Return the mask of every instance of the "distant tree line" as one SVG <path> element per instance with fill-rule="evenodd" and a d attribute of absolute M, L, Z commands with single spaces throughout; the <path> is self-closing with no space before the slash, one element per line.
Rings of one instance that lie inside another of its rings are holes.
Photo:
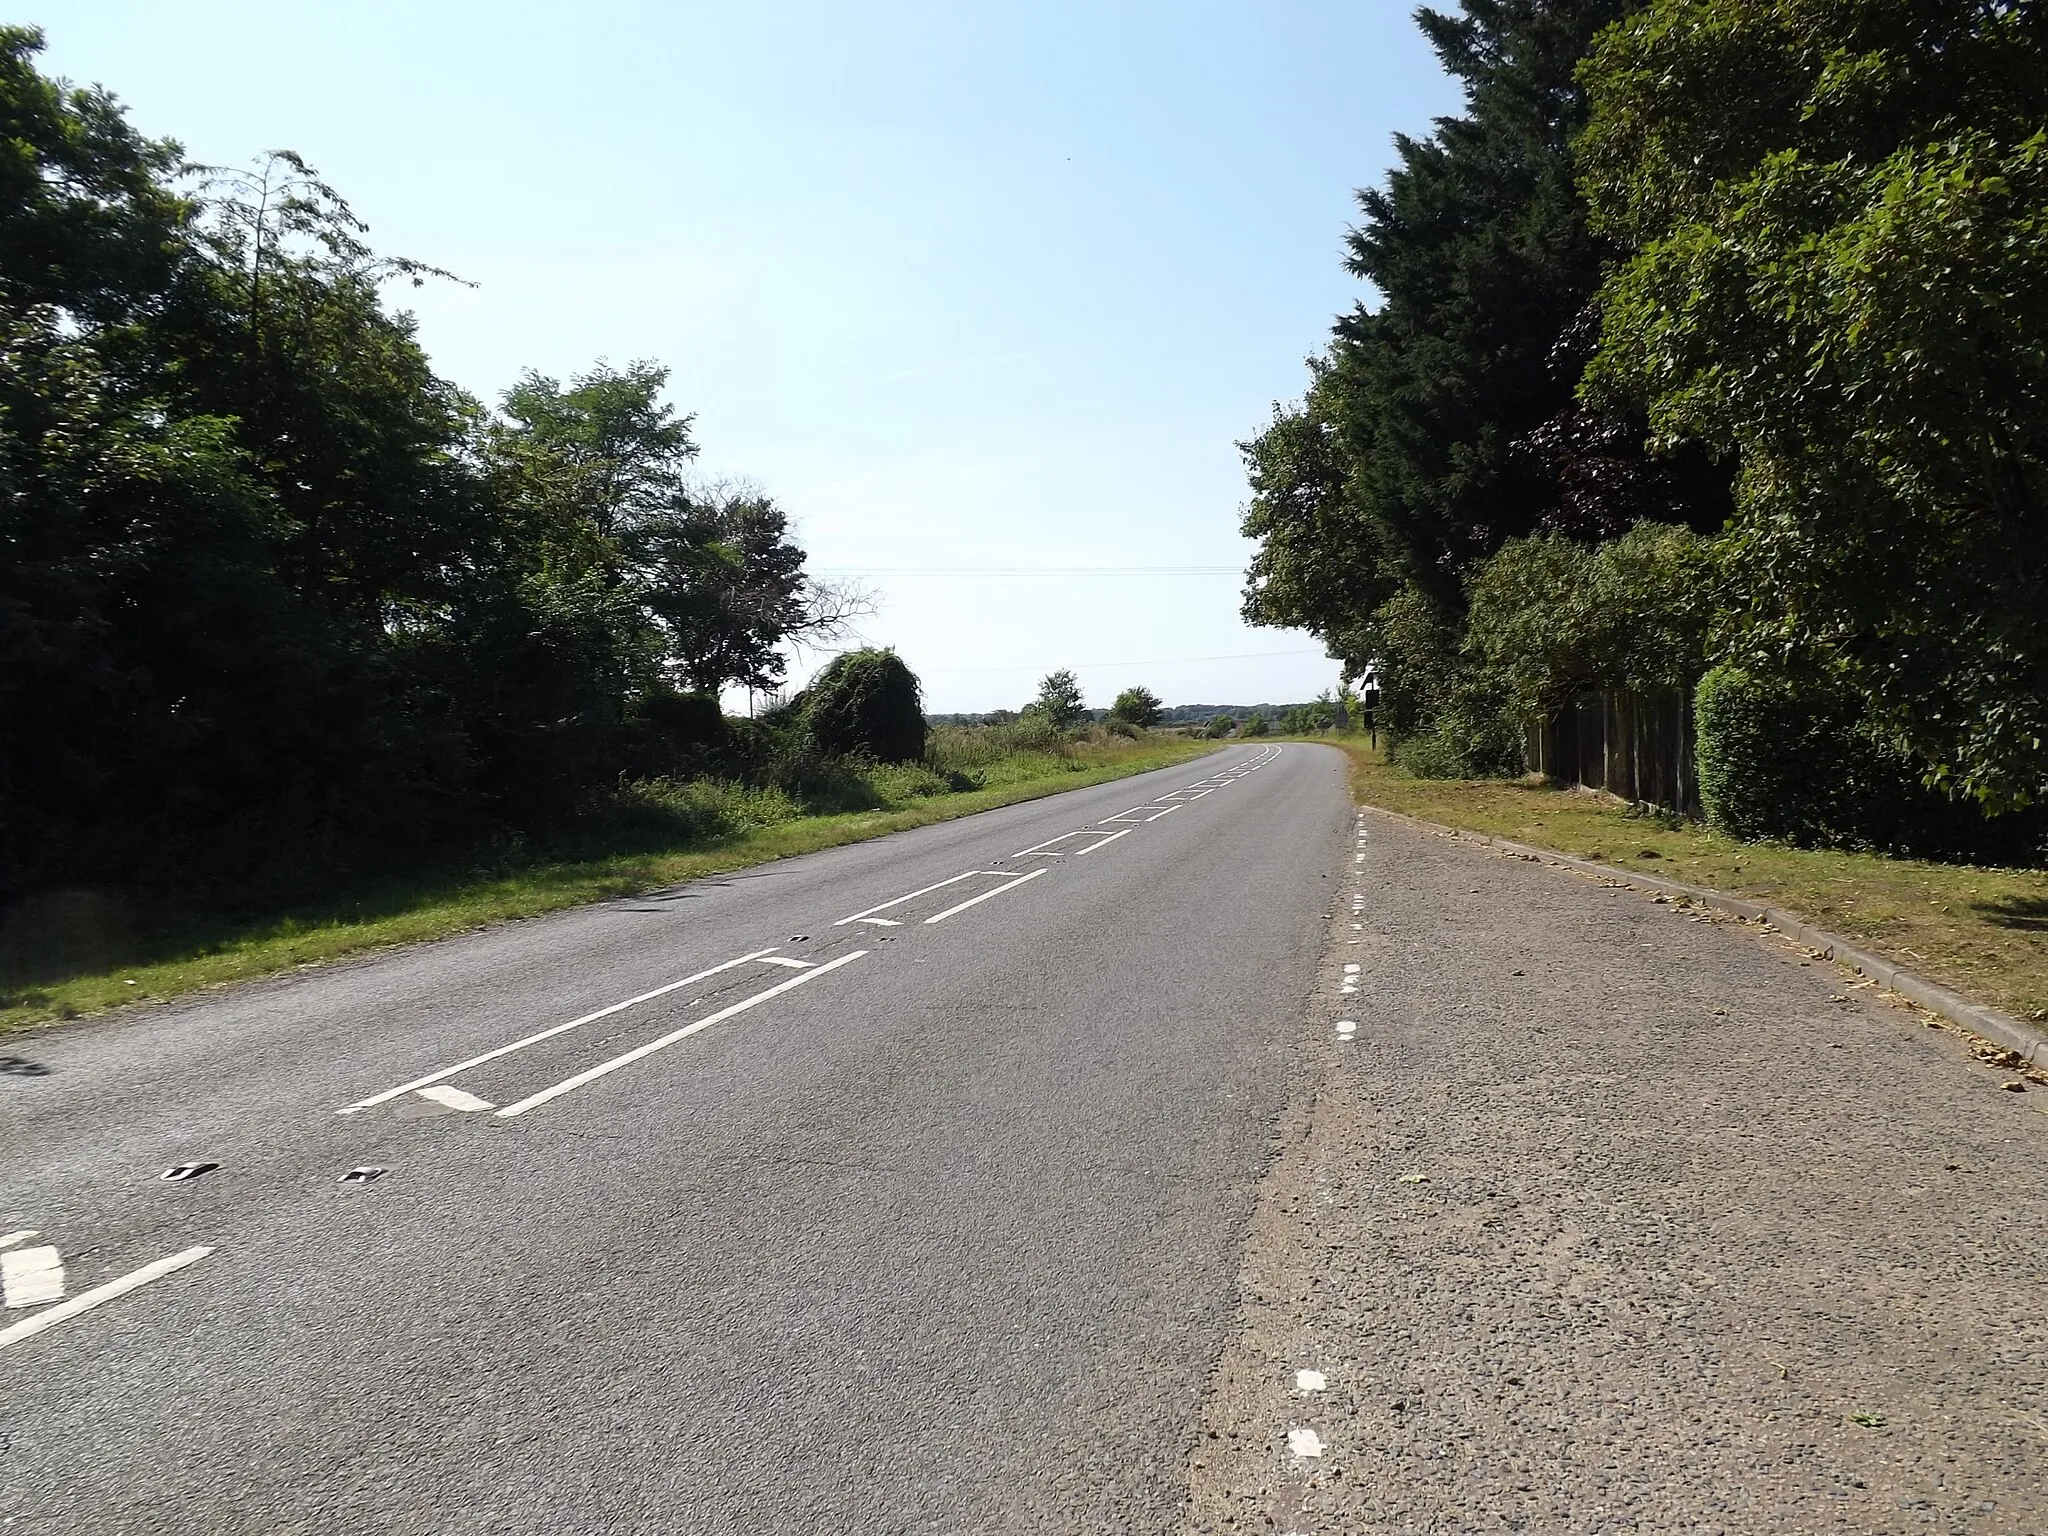
<path fill-rule="evenodd" d="M 1453 776 L 1520 772 L 1524 726 L 1589 689 L 1699 690 L 1701 773 L 1712 815 L 1747 832 L 1881 846 L 2039 852 L 2048 763 L 2048 11 L 2029 0 L 1464 0 L 1456 11 L 1421 10 L 1417 22 L 1464 93 L 1463 111 L 1396 145 L 1398 164 L 1362 201 L 1348 265 L 1376 294 L 1339 319 L 1302 396 L 1243 446 L 1252 491 L 1243 530 L 1259 544 L 1244 598 L 1250 622 L 1312 629 L 1353 677 L 1374 679 L 1398 759 L 1420 772 Z"/>
<path fill-rule="evenodd" d="M 38 32 L 0 27 L 0 737 L 0 897 L 48 882 L 348 864 L 467 839 L 541 835 L 624 775 L 667 773 L 725 730 L 715 698 L 724 687 L 777 688 L 786 641 L 833 638 L 862 598 L 809 577 L 782 508 L 752 489 L 693 482 L 693 422 L 661 401 L 667 372 L 653 363 L 595 367 L 565 383 L 531 373 L 489 406 L 433 374 L 408 316 L 385 305 L 387 286 L 447 278 L 419 262 L 376 255 L 346 202 L 294 154 L 273 153 L 246 174 L 190 166 L 176 145 L 139 136 L 111 96 L 58 83 L 37 71 Z M 830 695 L 880 690 L 899 735 L 867 742 L 836 704 L 828 730 L 883 754 L 905 749 L 916 683 L 866 661 L 827 680 Z"/>

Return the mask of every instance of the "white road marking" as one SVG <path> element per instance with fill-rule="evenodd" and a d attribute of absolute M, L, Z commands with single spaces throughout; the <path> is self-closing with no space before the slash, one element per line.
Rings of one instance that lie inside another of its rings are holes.
<path fill-rule="evenodd" d="M 772 948 L 750 953 L 524 1038 L 406 1083 L 341 1109 L 337 1113 L 350 1114 L 379 1105 L 545 1040 L 771 954 Z"/>
<path fill-rule="evenodd" d="M 1360 963 L 1346 963 L 1343 969 L 1348 973 L 1358 973 L 1361 969 Z"/>
<path fill-rule="evenodd" d="M 1355 1034 L 1358 1027 L 1355 1021 L 1339 1021 L 1336 1027 L 1336 1032 L 1340 1038 L 1348 1038 Z"/>
<path fill-rule="evenodd" d="M 0 1255 L 0 1293 L 4 1293 L 4 1306 L 11 1309 L 38 1306 L 61 1299 L 65 1288 L 65 1271 L 57 1247 L 45 1245 L 13 1250 Z"/>
<path fill-rule="evenodd" d="M 1100 840 L 1081 850 L 1075 857 L 1085 856 L 1130 833 L 1134 828 L 1125 828 Z"/>
<path fill-rule="evenodd" d="M 924 920 L 926 925 L 934 924 L 1039 876 L 1047 872 L 1046 867 L 1041 867 L 1014 879 L 1003 885 L 969 899 Z"/>
<path fill-rule="evenodd" d="M 1318 1433 L 1313 1428 L 1291 1427 L 1288 1433 L 1288 1449 L 1292 1455 L 1303 1458 L 1319 1458 L 1323 1452 L 1323 1443 Z"/>
<path fill-rule="evenodd" d="M 1298 1390 L 1304 1392 L 1318 1392 L 1326 1389 L 1327 1383 L 1325 1373 L 1311 1369 L 1300 1369 L 1295 1374 L 1295 1385 Z"/>
<path fill-rule="evenodd" d="M 869 920 L 874 914 L 902 904 L 934 891 L 980 875 L 992 876 L 992 872 L 971 870 L 869 908 L 837 921 L 833 926 L 841 926 L 855 922 Z"/>
<path fill-rule="evenodd" d="M 1063 833 L 1010 856 L 1017 858 L 1030 856 L 1053 857 L 1066 856 L 1064 851 L 1053 851 L 1056 845 L 1077 838 L 1090 838 L 1108 840 L 1127 834 L 1130 828 L 1116 833 L 1106 833 L 1091 829 L 1085 829 Z"/>
<path fill-rule="evenodd" d="M 423 1098 L 461 1112 L 474 1112 L 495 1108 L 493 1103 L 449 1085 L 443 1084 L 419 1090 L 418 1095 Z"/>
<path fill-rule="evenodd" d="M 760 963 L 795 969 L 811 969 L 814 963 L 793 958 L 770 955 L 763 955 Z"/>
<path fill-rule="evenodd" d="M 40 1235 L 36 1230 L 25 1229 L 9 1233 L 0 1236 L 0 1249 L 8 1248 L 18 1243 Z"/>
<path fill-rule="evenodd" d="M 1348 981 L 1340 987 L 1340 995 L 1354 995 L 1358 993 L 1360 989 L 1356 984 Z"/>
<path fill-rule="evenodd" d="M 801 973 L 686 1026 L 567 1079 L 496 1112 L 497 1118 L 515 1117 L 574 1090 L 797 987 L 813 981 L 869 953 L 865 950 L 856 950 Z"/>
<path fill-rule="evenodd" d="M 1105 819 L 1096 825 L 1110 825 L 1129 820 L 1135 819 L 1137 823 L 1142 824 L 1157 820 L 1181 808 L 1181 804 L 1171 804 L 1161 809 L 1154 805 L 1139 806 Z M 1145 816 L 1137 815 L 1141 811 L 1149 811 L 1153 813 Z"/>
<path fill-rule="evenodd" d="M 898 920 L 876 917 L 863 917 L 845 920 L 880 926 L 902 926 L 902 922 Z"/>
<path fill-rule="evenodd" d="M 213 1252 L 212 1247 L 191 1248 L 165 1259 L 156 1261 L 120 1278 L 51 1307 L 5 1329 L 0 1329 L 0 1348 L 4 1348 L 69 1318 L 89 1310 L 196 1262 Z"/>

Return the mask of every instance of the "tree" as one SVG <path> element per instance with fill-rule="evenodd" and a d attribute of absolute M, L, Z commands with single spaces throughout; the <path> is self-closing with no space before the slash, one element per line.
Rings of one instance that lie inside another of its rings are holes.
<path fill-rule="evenodd" d="M 1157 724 L 1163 710 L 1162 701 L 1147 688 L 1140 686 L 1127 689 L 1118 694 L 1110 710 L 1110 716 L 1141 728 L 1150 728 Z"/>
<path fill-rule="evenodd" d="M 1243 735 L 1247 737 L 1262 737 L 1268 734 L 1270 729 L 1267 719 L 1262 712 L 1254 711 L 1244 723 Z"/>
<path fill-rule="evenodd" d="M 2048 796 L 2048 412 L 2048 33 L 2035 3 L 1934 0 L 1908 6 L 1865 0 L 1659 0 L 1604 36 L 1582 74 L 1593 108 L 1580 153 L 1595 226 L 1628 254 L 1602 290 L 1603 331 L 1586 398 L 1642 403 L 1661 438 L 1697 437 L 1741 460 L 1737 513 L 1728 548 L 1741 599 L 1731 658 L 1771 673 L 1790 655 L 1839 675 L 1865 702 L 1873 727 L 1917 756 L 1929 776 L 1998 809 Z"/>
<path fill-rule="evenodd" d="M 1038 713 L 1056 730 L 1068 730 L 1081 720 L 1086 713 L 1082 691 L 1076 675 L 1070 670 L 1062 669 L 1051 673 L 1041 680 L 1037 695 L 1028 708 Z"/>
<path fill-rule="evenodd" d="M 1205 733 L 1211 739 L 1227 738 L 1237 727 L 1237 723 L 1233 717 L 1224 713 L 1218 713 L 1211 718 L 1207 725 Z"/>
<path fill-rule="evenodd" d="M 841 654 L 827 665 L 808 688 L 803 716 L 808 733 L 821 748 L 832 753 L 864 753 L 882 762 L 914 761 L 924 755 L 927 733 L 918 679 L 894 651 L 868 648 Z"/>

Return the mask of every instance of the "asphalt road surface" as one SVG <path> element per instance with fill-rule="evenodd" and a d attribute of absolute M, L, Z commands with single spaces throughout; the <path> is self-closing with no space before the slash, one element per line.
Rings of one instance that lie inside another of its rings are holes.
<path fill-rule="evenodd" d="M 0 1247 L 11 1305 L 0 1313 L 0 1531 L 635 1533 L 1169 1531 L 1180 1517 L 1205 1391 L 1234 1324 L 1240 1254 L 1281 1115 L 1303 1069 L 1298 1039 L 1351 846 L 1341 758 L 1325 748 L 1242 746 L 1196 764 L 623 901 L 18 1040 L 0 1087 Z"/>

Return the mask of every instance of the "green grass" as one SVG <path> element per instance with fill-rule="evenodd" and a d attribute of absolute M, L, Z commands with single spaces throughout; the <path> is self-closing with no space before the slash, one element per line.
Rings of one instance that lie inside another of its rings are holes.
<path fill-rule="evenodd" d="M 2038 1022 L 2048 1021 L 2048 871 L 1947 865 L 1879 855 L 1736 841 L 1693 823 L 1675 824 L 1633 814 L 1614 797 L 1586 791 L 1553 789 L 1534 781 L 1423 781 L 1387 765 L 1380 753 L 1356 740 L 1335 739 L 1351 756 L 1355 800 L 1436 822 L 1766 902 L 1846 937 L 1966 996 Z"/>
<path fill-rule="evenodd" d="M 327 899 L 253 916 L 190 911 L 172 922 L 140 923 L 132 911 L 179 912 L 175 896 L 125 902 L 109 893 L 62 892 L 14 914 L 0 984 L 0 1034 L 321 964 L 604 899 L 620 897 L 1109 781 L 1176 763 L 1212 749 L 1212 744 L 1160 737 L 1095 739 L 1036 747 L 997 740 L 974 765 L 961 762 L 969 747 L 938 734 L 932 764 L 870 769 L 865 776 L 877 808 L 832 815 L 808 815 L 784 792 L 706 781 L 632 786 L 615 809 L 613 835 L 640 832 L 634 849 L 367 885 Z M 646 848 L 647 827 L 699 829 L 666 847 Z M 982 787 L 955 789 L 967 773 Z"/>

